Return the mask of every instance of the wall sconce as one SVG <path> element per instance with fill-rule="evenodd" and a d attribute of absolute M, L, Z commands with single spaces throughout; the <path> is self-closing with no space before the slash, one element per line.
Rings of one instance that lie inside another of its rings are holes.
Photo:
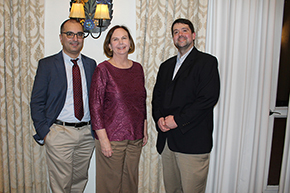
<path fill-rule="evenodd" d="M 98 39 L 101 35 L 102 31 L 104 31 L 107 29 L 111 22 L 113 10 L 112 9 L 113 3 L 112 5 L 112 0 L 98 0 L 100 1 L 92 0 L 71 0 L 70 5 L 71 5 L 70 12 L 70 18 L 75 18 L 79 20 L 82 25 L 83 25 L 85 34 L 85 38 L 91 35 L 94 39 Z M 93 33 L 99 33 L 98 36 L 94 36 Z"/>

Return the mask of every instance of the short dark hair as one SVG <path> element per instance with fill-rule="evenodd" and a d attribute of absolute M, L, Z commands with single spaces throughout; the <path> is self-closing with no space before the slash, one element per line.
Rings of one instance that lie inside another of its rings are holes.
<path fill-rule="evenodd" d="M 60 35 L 63 31 L 64 26 L 67 22 L 80 23 L 78 24 L 82 25 L 78 20 L 73 18 L 70 18 L 66 20 L 61 24 L 60 29 Z"/>
<path fill-rule="evenodd" d="M 116 29 L 122 28 L 123 29 L 128 33 L 128 35 L 130 43 L 129 54 L 133 53 L 135 50 L 135 45 L 132 37 L 127 27 L 126 27 L 122 25 L 116 25 L 110 29 L 106 36 L 103 46 L 104 51 L 105 55 L 109 58 L 112 58 L 113 56 L 113 52 L 114 51 L 110 50 L 109 45 L 111 43 L 111 39 L 112 35 Z"/>
<path fill-rule="evenodd" d="M 192 33 L 194 33 L 194 27 L 191 21 L 187 19 L 182 18 L 176 19 L 173 23 L 171 27 L 171 32 L 173 37 L 173 27 L 176 23 L 180 23 L 187 24 L 189 27 Z"/>

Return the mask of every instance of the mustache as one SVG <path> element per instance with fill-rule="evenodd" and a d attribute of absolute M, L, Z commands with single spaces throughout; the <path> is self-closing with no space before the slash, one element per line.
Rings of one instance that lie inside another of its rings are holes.
<path fill-rule="evenodd" d="M 70 44 L 75 44 L 75 43 L 79 44 L 79 42 L 77 41 L 71 41 Z"/>
<path fill-rule="evenodd" d="M 179 40 L 182 38 L 187 39 L 187 37 L 183 36 L 179 36 L 178 39 Z"/>

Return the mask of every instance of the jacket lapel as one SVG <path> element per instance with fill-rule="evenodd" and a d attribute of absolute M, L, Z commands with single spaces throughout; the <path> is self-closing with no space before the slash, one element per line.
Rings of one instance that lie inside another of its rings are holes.
<path fill-rule="evenodd" d="M 65 72 L 65 68 L 64 61 L 63 57 L 62 52 L 60 52 L 56 55 L 55 59 L 55 63 L 53 64 L 55 64 L 57 69 L 61 72 Z"/>
<path fill-rule="evenodd" d="M 178 79 L 181 75 L 182 74 L 185 72 L 187 72 L 189 67 L 193 65 L 194 65 L 195 62 L 193 61 L 196 60 L 197 48 L 196 50 L 195 46 L 186 58 L 182 64 L 176 75 L 173 80 L 174 81 Z"/>
<path fill-rule="evenodd" d="M 91 65 L 88 64 L 87 62 L 88 62 L 86 57 L 83 55 L 82 56 L 82 61 L 85 73 L 87 84 L 87 88 L 89 93 L 91 78 L 91 74 L 93 73 L 94 69 L 91 69 Z"/>
<path fill-rule="evenodd" d="M 55 59 L 54 64 L 56 68 L 59 75 L 58 77 L 60 80 L 58 81 L 62 82 L 65 82 L 66 88 L 64 89 L 67 89 L 67 79 L 65 67 L 64 61 L 62 53 L 62 51 L 61 51 L 56 55 Z"/>
<path fill-rule="evenodd" d="M 177 56 L 176 55 L 172 61 L 171 60 L 172 64 L 171 62 L 168 67 L 168 71 L 167 76 L 168 82 L 172 82 L 172 77 L 174 72 L 175 66 L 177 60 Z"/>

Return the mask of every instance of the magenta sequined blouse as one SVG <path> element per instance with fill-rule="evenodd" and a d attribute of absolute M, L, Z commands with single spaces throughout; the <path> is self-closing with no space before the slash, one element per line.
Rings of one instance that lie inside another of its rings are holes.
<path fill-rule="evenodd" d="M 91 122 L 93 130 L 106 129 L 107 136 L 110 141 L 117 141 L 143 139 L 144 135 L 144 121 L 146 118 L 146 91 L 144 85 L 144 75 L 142 67 L 139 63 L 133 62 L 132 67 L 125 69 L 121 69 L 114 66 L 107 61 L 104 61 L 98 65 L 94 72 L 92 79 L 89 98 Z M 97 135 L 94 136 L 98 139 Z"/>

